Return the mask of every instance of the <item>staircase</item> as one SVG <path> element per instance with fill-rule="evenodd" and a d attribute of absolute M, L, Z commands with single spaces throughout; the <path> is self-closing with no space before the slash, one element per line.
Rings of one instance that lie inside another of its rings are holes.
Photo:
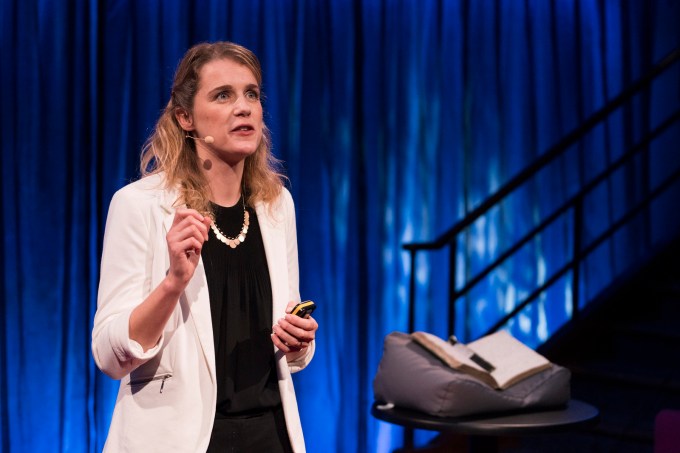
<path fill-rule="evenodd" d="M 663 409 L 680 410 L 680 238 L 643 265 L 623 276 L 581 313 L 579 320 L 555 335 L 538 350 L 553 362 L 567 367 L 572 371 L 571 388 L 572 397 L 595 405 L 600 411 L 600 421 L 594 427 L 555 433 L 498 439 L 497 452 L 505 453 L 652 453 L 654 449 L 654 423 L 656 415 Z M 468 452 L 470 447 L 469 439 L 459 434 L 441 434 L 424 447 L 412 450 L 421 453 Z"/>
<path fill-rule="evenodd" d="M 567 367 L 572 371 L 572 397 L 588 402 L 598 407 L 601 415 L 600 423 L 585 431 L 525 438 L 501 451 L 598 452 L 652 452 L 654 444 L 654 423 L 656 415 L 663 409 L 680 409 L 680 243 L 675 243 L 634 274 L 623 277 L 616 287 L 591 304 L 592 308 L 585 311 L 578 327 L 559 334 L 539 350 L 554 362 Z"/>

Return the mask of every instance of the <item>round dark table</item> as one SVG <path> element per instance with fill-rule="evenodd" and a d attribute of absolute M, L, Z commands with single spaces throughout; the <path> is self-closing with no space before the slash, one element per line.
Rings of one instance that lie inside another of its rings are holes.
<path fill-rule="evenodd" d="M 599 412 L 597 408 L 587 403 L 577 400 L 570 400 L 565 407 L 550 409 L 538 409 L 460 417 L 436 417 L 417 411 L 390 406 L 380 402 L 376 402 L 372 405 L 371 414 L 378 419 L 409 428 L 421 429 L 470 435 L 470 451 L 481 451 L 488 452 L 497 450 L 497 436 L 521 435 L 562 431 L 579 427 L 595 424 L 599 418 Z M 405 445 L 406 449 L 413 448 L 413 445 Z"/>

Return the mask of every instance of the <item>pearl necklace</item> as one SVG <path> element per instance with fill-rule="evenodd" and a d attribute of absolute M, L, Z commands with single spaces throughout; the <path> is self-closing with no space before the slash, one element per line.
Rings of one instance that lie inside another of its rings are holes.
<path fill-rule="evenodd" d="M 244 215 L 244 220 L 242 228 L 238 235 L 234 238 L 226 236 L 219 228 L 214 221 L 211 224 L 211 228 L 217 239 L 219 240 L 233 249 L 245 241 L 248 230 L 249 224 L 249 213 L 245 207 L 245 203 L 242 196 L 243 203 Z"/>

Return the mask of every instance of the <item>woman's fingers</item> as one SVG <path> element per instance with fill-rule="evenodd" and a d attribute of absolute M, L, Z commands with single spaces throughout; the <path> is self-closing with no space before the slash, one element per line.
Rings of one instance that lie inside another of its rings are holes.
<path fill-rule="evenodd" d="M 273 332 L 272 339 L 277 347 L 287 353 L 294 351 L 298 351 L 305 348 L 315 339 L 315 334 L 319 324 L 312 317 L 302 318 L 294 315 L 286 314 L 285 317 L 280 319 L 273 327 Z"/>
<path fill-rule="evenodd" d="M 177 235 L 180 241 L 189 235 L 194 235 L 198 238 L 202 238 L 203 241 L 208 240 L 208 230 L 210 223 L 210 218 L 202 216 L 196 211 L 192 209 L 178 209 L 173 220 L 173 224 L 169 232 Z"/>
<path fill-rule="evenodd" d="M 295 348 L 299 348 L 306 347 L 309 343 L 309 341 L 305 341 L 304 339 L 293 334 L 286 330 L 279 324 L 273 326 L 273 332 L 286 346 Z"/>
<path fill-rule="evenodd" d="M 297 316 L 289 314 L 287 314 L 279 320 L 279 324 L 290 334 L 297 338 L 307 341 L 312 341 L 315 337 L 315 333 L 318 328 L 318 325 L 315 319 L 310 316 L 306 318 L 301 318 Z"/>
<path fill-rule="evenodd" d="M 293 349 L 293 347 L 283 342 L 276 332 L 276 328 L 275 327 L 274 332 L 271 336 L 272 340 L 274 344 L 277 348 L 285 353 L 289 353 L 289 352 L 301 350 L 303 348 L 297 348 Z"/>
<path fill-rule="evenodd" d="M 196 211 L 192 209 L 178 209 L 175 214 L 172 225 L 166 236 L 167 244 L 170 256 L 170 269 L 167 271 L 182 285 L 186 284 L 192 276 L 198 264 L 203 244 L 208 238 L 208 229 L 211 221 L 209 217 L 202 216 Z"/>

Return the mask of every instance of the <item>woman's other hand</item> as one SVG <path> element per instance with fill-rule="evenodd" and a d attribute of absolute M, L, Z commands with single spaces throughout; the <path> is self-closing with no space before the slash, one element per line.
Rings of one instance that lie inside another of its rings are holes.
<path fill-rule="evenodd" d="M 315 335 L 318 328 L 318 324 L 315 319 L 308 315 L 304 318 L 290 314 L 297 302 L 289 302 L 286 309 L 286 315 L 277 322 L 273 327 L 272 340 L 278 349 L 287 354 L 288 361 L 293 361 L 304 354 L 310 343 L 315 339 Z"/>

